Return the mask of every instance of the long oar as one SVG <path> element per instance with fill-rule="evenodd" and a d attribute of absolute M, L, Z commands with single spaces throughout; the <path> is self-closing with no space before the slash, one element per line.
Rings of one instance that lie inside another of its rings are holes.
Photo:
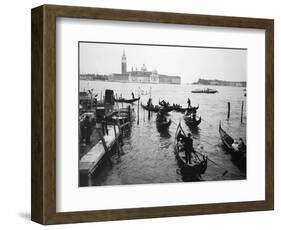
<path fill-rule="evenodd" d="M 228 172 L 228 170 L 221 166 L 217 163 L 214 161 L 210 159 L 209 158 L 208 156 L 207 159 L 208 160 L 220 168 L 224 170 L 225 170 L 222 175 L 223 176 L 225 176 Z M 179 127 L 185 136 L 186 136 L 186 135 L 183 129 L 179 123 Z M 195 152 L 203 157 L 205 157 L 203 154 L 197 151 L 195 151 Z"/>
<path fill-rule="evenodd" d="M 228 172 L 229 171 L 214 161 L 212 160 L 208 157 L 207 156 L 207 160 L 208 160 L 214 164 L 215 165 L 224 170 L 225 170 L 222 175 L 223 176 L 227 174 Z M 196 153 L 202 156 L 203 157 L 205 156 L 201 153 L 197 151 L 196 152 Z"/>

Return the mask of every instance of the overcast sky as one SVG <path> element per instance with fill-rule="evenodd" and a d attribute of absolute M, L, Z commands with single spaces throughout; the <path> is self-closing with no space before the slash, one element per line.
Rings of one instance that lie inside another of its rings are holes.
<path fill-rule="evenodd" d="M 160 74 L 175 75 L 180 76 L 182 83 L 191 83 L 196 81 L 200 78 L 225 80 L 234 81 L 246 81 L 247 75 L 247 50 L 208 48 L 184 47 L 162 46 L 132 45 L 124 44 L 83 43 L 80 43 L 80 74 L 91 73 L 107 74 L 114 73 L 121 73 L 121 59 L 124 49 L 127 59 L 127 71 L 131 71 L 131 67 L 140 69 L 143 64 L 146 64 L 148 70 L 157 70 Z"/>

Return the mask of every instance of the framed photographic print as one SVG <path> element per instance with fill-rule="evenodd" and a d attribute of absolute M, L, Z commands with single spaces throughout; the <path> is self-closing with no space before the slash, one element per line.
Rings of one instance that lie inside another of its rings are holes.
<path fill-rule="evenodd" d="M 32 211 L 31 220 L 44 224 L 52 224 L 97 221 L 178 216 L 204 214 L 267 210 L 274 209 L 274 61 L 274 25 L 271 19 L 246 18 L 108 9 L 66 6 L 45 5 L 32 9 Z"/>

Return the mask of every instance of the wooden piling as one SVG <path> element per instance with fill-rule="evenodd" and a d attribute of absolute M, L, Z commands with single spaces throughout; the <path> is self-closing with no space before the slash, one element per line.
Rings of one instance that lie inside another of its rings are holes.
<path fill-rule="evenodd" d="M 230 115 L 230 102 L 228 102 L 228 109 L 227 118 L 229 121 Z"/>
<path fill-rule="evenodd" d="M 118 138 L 117 135 L 116 126 L 117 125 L 113 124 L 114 133 L 115 137 L 115 139 L 118 139 L 116 140 L 118 153 L 122 152 L 121 151 Z"/>
<path fill-rule="evenodd" d="M 241 123 L 243 123 L 243 113 L 244 101 L 242 101 L 241 112 Z"/>
<path fill-rule="evenodd" d="M 138 100 L 138 110 L 137 121 L 137 125 L 139 125 L 139 101 L 141 100 Z"/>
<path fill-rule="evenodd" d="M 151 110 L 150 112 L 151 104 L 151 97 L 149 98 L 148 109 L 148 120 L 150 120 Z"/>
<path fill-rule="evenodd" d="M 115 138 L 117 137 L 116 127 L 114 123 L 113 125 Z"/>
<path fill-rule="evenodd" d="M 128 121 L 131 121 L 131 109 L 129 104 L 128 109 Z"/>

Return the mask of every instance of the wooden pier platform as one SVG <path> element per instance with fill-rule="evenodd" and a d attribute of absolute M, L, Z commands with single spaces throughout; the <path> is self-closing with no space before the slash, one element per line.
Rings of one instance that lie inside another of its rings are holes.
<path fill-rule="evenodd" d="M 114 126 L 108 126 L 108 135 L 104 135 L 104 142 L 103 144 L 103 140 L 100 140 L 93 148 L 89 150 L 89 152 L 82 157 L 79 162 L 79 168 L 80 174 L 84 175 L 89 176 L 94 173 L 94 172 L 97 168 L 108 151 L 110 151 L 113 146 L 119 138 L 121 134 L 121 131 L 120 131 L 118 126 L 115 126 L 115 130 L 114 131 Z"/>

